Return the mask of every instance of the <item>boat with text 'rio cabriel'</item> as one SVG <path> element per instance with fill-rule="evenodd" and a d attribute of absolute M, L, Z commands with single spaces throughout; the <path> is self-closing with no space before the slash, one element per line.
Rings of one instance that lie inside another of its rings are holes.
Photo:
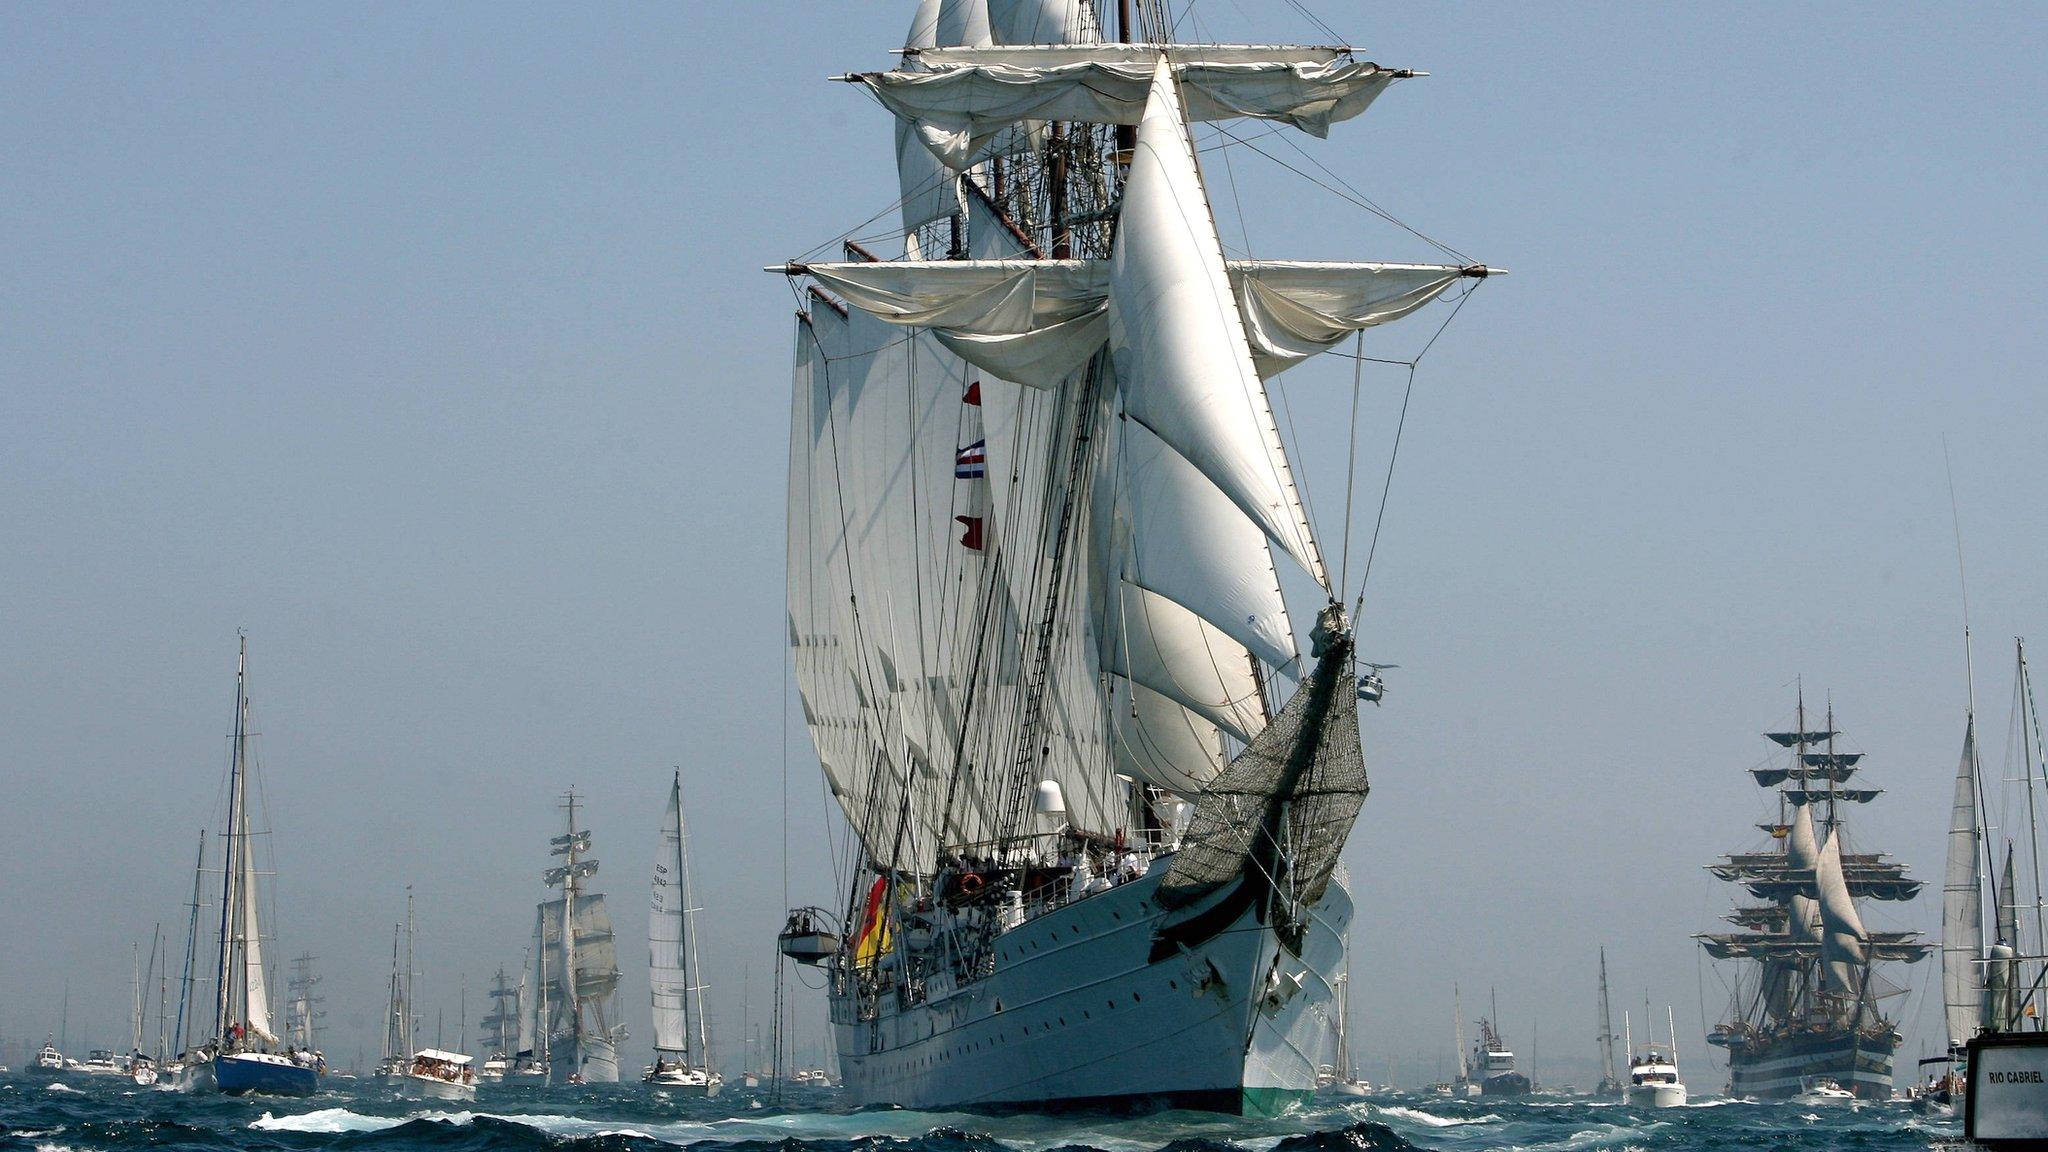
<path fill-rule="evenodd" d="M 1333 1028 L 1351 904 L 1338 859 L 1367 793 L 1347 551 L 1328 564 L 1267 380 L 1442 298 L 1462 302 L 1491 270 L 1481 265 L 1226 259 L 1207 183 L 1229 174 L 1197 163 L 1197 132 L 1228 140 L 1244 119 L 1320 137 L 1414 72 L 1378 66 L 1343 46 L 1182 43 L 1160 2 L 926 0 L 895 67 L 841 78 L 895 115 L 901 218 L 886 251 L 847 236 L 770 270 L 789 276 L 799 305 L 790 440 L 788 632 L 802 706 L 825 777 L 858 847 L 842 903 L 792 912 L 784 954 L 824 970 L 842 1087 L 857 1102 L 924 1108 L 1172 1106 L 1265 1114 L 1310 1096 Z"/>

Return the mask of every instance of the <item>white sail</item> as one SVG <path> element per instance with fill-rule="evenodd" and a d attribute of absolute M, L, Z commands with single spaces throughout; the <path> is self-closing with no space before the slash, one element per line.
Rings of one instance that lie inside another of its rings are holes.
<path fill-rule="evenodd" d="M 534 1011 L 535 1005 L 530 994 L 530 972 L 522 969 L 517 989 L 516 1006 L 517 1035 L 515 1053 L 534 1053 L 535 1047 Z"/>
<path fill-rule="evenodd" d="M 1283 46 L 1230 46 L 1093 44 L 1085 45 L 939 49 L 917 53 L 920 69 L 850 75 L 900 118 L 910 123 L 919 141 L 952 170 L 964 170 L 982 156 L 989 141 L 1006 128 L 1028 120 L 1123 124 L 1139 123 L 1145 113 L 1154 66 L 1164 61 L 1179 76 L 1191 122 L 1246 118 L 1280 121 L 1320 137 L 1335 123 L 1362 114 L 1390 83 L 1413 73 L 1385 69 L 1330 49 Z"/>
<path fill-rule="evenodd" d="M 1981 873 L 1981 823 L 1977 808 L 1977 772 L 1973 716 L 1968 722 L 1954 788 L 1943 894 L 1941 961 L 1947 1038 L 1952 1048 L 1961 1045 L 1976 1033 L 1984 1012 L 1984 978 L 1980 962 L 1984 952 Z"/>
<path fill-rule="evenodd" d="M 1846 997 L 1860 997 L 1865 993 L 1863 973 L 1866 961 L 1868 936 L 1844 877 L 1838 834 L 1831 831 L 1820 844 L 1816 875 L 1822 931 L 1822 954 L 1829 992 Z"/>
<path fill-rule="evenodd" d="M 1172 70 L 1163 59 L 1156 66 L 1144 120 L 1139 124 L 1110 271 L 1111 350 L 1125 391 L 1125 411 L 1201 470 L 1255 523 L 1321 585 L 1329 584 L 1262 384 L 1254 368 L 1182 116 Z"/>
<path fill-rule="evenodd" d="M 659 1052 L 682 1052 L 694 1049 L 690 1015 L 693 990 L 687 936 L 690 912 L 685 840 L 680 805 L 679 779 L 671 790 L 659 834 L 651 888 L 649 928 L 653 1045 Z"/>
<path fill-rule="evenodd" d="M 573 922 L 576 968 L 574 985 L 578 1002 L 599 1002 L 604 1021 L 616 1019 L 606 1002 L 616 989 L 619 977 L 612 927 L 603 894 L 578 894 Z M 554 1032 L 567 1031 L 571 1010 L 566 984 L 557 966 L 549 965 L 545 990 Z M 541 939 L 551 958 L 561 956 L 563 901 L 559 897 L 541 905 Z"/>
<path fill-rule="evenodd" d="M 988 0 L 987 11 L 991 34 L 996 42 L 1005 45 L 1045 45 L 1093 43 L 1102 39 L 1093 6 L 1085 0 Z"/>
<path fill-rule="evenodd" d="M 245 829 L 240 866 L 239 897 L 243 905 L 241 921 L 242 938 L 240 948 L 243 1016 L 241 1021 L 251 1031 L 272 1044 L 279 1041 L 272 1028 L 269 997 L 259 921 L 256 872 L 247 834 Z"/>

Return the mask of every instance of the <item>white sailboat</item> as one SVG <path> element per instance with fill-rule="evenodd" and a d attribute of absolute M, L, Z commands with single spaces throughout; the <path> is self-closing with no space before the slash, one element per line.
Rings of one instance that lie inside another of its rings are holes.
<path fill-rule="evenodd" d="M 655 1060 L 642 1079 L 679 1095 L 716 1096 L 724 1081 L 710 1063 L 707 1024 L 697 955 L 693 895 L 678 769 L 675 775 L 659 835 L 652 882 L 649 925 L 651 994 Z"/>
<path fill-rule="evenodd" d="M 1345 574 L 1327 568 L 1266 391 L 1265 378 L 1485 274 L 1485 267 L 1225 260 L 1190 131 L 1198 123 L 1253 117 L 1324 133 L 1410 73 L 1377 67 L 1341 47 L 1175 44 L 1161 4 L 1126 5 L 1107 44 L 1097 5 L 1058 0 L 926 0 L 897 68 L 846 77 L 897 116 L 905 259 L 846 242 L 843 259 L 778 265 L 802 285 L 791 424 L 788 624 L 797 682 L 820 764 L 861 849 L 843 905 L 793 913 L 787 953 L 825 968 L 842 1082 L 855 1101 L 921 1107 L 1153 1103 L 1265 1113 L 1310 1095 L 1352 906 L 1333 870 L 1366 791 Z M 1321 589 L 1304 654 L 1275 564 Z"/>
<path fill-rule="evenodd" d="M 1355 1074 L 1350 1047 L 1350 978 L 1347 970 L 1333 977 L 1333 1005 L 1335 1010 L 1332 1063 L 1318 1069 L 1316 1089 L 1318 1095 L 1332 1097 L 1362 1097 L 1371 1094 L 1372 1084 Z"/>
<path fill-rule="evenodd" d="M 246 676 L 246 638 L 239 651 L 223 866 L 212 1038 L 182 1057 L 177 1086 L 185 1091 L 298 1096 L 315 1093 L 323 1066 L 317 1054 L 296 1049 L 274 1031 L 259 914 L 258 873 L 253 853 L 255 833 L 249 806 L 249 782 L 255 768 L 250 746 L 250 709 Z"/>
<path fill-rule="evenodd" d="M 535 952 L 541 966 L 539 983 L 544 1009 L 542 1043 L 547 1053 L 548 1081 L 552 1084 L 614 1083 L 618 1080 L 617 1044 L 628 1035 L 617 1015 L 616 992 L 619 976 L 610 917 L 602 894 L 588 891 L 584 882 L 598 870 L 598 861 L 590 857 L 591 835 L 576 826 L 576 793 L 566 795 L 567 831 L 551 840 L 551 854 L 566 857 L 563 864 L 546 870 L 544 881 L 550 887 L 560 887 L 563 894 L 538 905 Z"/>
<path fill-rule="evenodd" d="M 394 924 L 391 971 L 389 975 L 381 1057 L 372 1075 L 394 1087 L 410 1066 L 413 1053 L 416 1018 L 413 1007 L 414 951 L 414 900 L 412 891 L 408 886 L 406 919 L 402 927 Z"/>

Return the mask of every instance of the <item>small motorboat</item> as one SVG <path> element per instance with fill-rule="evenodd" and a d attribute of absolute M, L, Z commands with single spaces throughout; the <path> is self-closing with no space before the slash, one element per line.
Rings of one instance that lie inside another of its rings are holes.
<path fill-rule="evenodd" d="M 407 1098 L 458 1101 L 474 1101 L 476 1097 L 476 1076 L 472 1057 L 464 1054 L 435 1049 L 423 1049 L 416 1053 L 398 1083 L 400 1095 Z"/>
<path fill-rule="evenodd" d="M 1802 1091 L 1791 1098 L 1794 1103 L 1810 1106 L 1844 1106 L 1853 1107 L 1857 1105 L 1857 1097 L 1830 1077 L 1812 1077 L 1802 1081 Z"/>

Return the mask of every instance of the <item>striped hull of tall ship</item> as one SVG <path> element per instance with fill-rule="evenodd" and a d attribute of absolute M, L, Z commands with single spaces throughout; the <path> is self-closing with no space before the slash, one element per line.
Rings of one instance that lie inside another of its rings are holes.
<path fill-rule="evenodd" d="M 1721 1040 L 1729 1053 L 1729 1095 L 1762 1099 L 1778 1099 L 1794 1097 L 1819 1080 L 1830 1080 L 1865 1100 L 1881 1101 L 1892 1098 L 1894 1055 L 1901 1036 L 1887 1028 L 1856 1033 L 1840 1027 L 1813 1031 L 1787 1031 L 1776 1035 Z"/>

